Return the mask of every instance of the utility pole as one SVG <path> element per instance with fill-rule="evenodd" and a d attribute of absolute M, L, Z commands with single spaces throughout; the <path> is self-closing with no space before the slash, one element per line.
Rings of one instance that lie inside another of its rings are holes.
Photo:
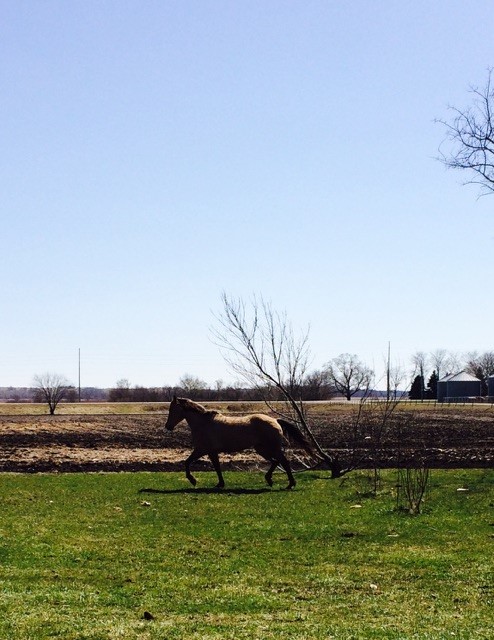
<path fill-rule="evenodd" d="M 81 401 L 81 351 L 79 347 L 78 352 L 78 398 L 79 404 Z"/>
<path fill-rule="evenodd" d="M 388 341 L 388 346 L 387 367 L 387 400 L 389 403 L 390 399 L 390 341 Z"/>

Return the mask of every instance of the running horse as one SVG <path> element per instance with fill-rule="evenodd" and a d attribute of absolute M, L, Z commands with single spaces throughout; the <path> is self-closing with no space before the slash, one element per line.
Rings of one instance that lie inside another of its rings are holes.
<path fill-rule="evenodd" d="M 189 399 L 174 396 L 169 408 L 169 413 L 165 428 L 171 432 L 183 419 L 188 423 L 192 436 L 193 450 L 185 462 L 186 478 L 195 486 L 197 481 L 190 471 L 191 464 L 204 456 L 208 456 L 218 476 L 217 488 L 222 489 L 225 485 L 219 461 L 219 453 L 233 453 L 252 448 L 271 465 L 264 477 L 269 486 L 273 485 L 272 474 L 279 464 L 288 476 L 289 484 L 287 489 L 293 488 L 296 483 L 288 460 L 283 452 L 284 432 L 305 449 L 310 450 L 307 441 L 295 425 L 282 419 L 276 419 L 264 414 L 256 414 L 239 417 L 228 416 L 216 411 L 207 410 L 204 406 Z"/>

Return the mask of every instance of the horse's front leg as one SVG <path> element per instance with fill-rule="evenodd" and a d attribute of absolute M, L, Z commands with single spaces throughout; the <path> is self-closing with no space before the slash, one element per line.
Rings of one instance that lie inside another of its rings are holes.
<path fill-rule="evenodd" d="M 186 460 L 185 463 L 185 472 L 187 478 L 194 487 L 197 483 L 196 478 L 191 474 L 190 469 L 190 465 L 194 462 L 201 458 L 204 454 L 204 452 L 196 449 L 192 451 L 192 452 Z"/>
<path fill-rule="evenodd" d="M 209 453 L 209 457 L 217 474 L 218 478 L 218 483 L 216 488 L 220 489 L 224 488 L 225 485 L 221 470 L 218 454 L 216 453 Z"/>

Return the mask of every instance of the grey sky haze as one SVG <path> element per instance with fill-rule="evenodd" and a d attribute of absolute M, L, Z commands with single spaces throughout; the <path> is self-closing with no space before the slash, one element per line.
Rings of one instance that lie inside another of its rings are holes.
<path fill-rule="evenodd" d="M 492 349 L 492 257 L 494 245 L 494 196 L 477 199 L 477 188 L 461 184 L 468 177 L 446 170 L 434 159 L 445 132 L 433 119 L 448 118 L 448 105 L 467 106 L 469 85 L 484 85 L 487 67 L 494 65 L 492 2 L 434 1 L 231 1 L 211 0 L 128 2 L 86 0 L 33 2 L 0 1 L 0 72 L 2 77 L 0 187 L 3 302 L 0 318 L 0 385 L 30 386 L 34 374 L 54 370 L 77 382 L 77 351 L 82 350 L 82 385 L 112 386 L 120 377 L 144 386 L 174 384 L 186 372 L 210 382 L 232 379 L 209 333 L 223 291 L 238 296 L 262 295 L 301 328 L 310 325 L 314 369 L 343 352 L 352 352 L 381 372 L 389 340 L 394 360 L 409 368 L 411 353 L 444 348 L 461 352 Z"/>

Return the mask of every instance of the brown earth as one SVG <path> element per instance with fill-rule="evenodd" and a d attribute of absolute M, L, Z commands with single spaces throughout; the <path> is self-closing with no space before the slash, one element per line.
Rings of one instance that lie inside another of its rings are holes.
<path fill-rule="evenodd" d="M 184 460 L 190 451 L 190 433 L 184 422 L 172 433 L 163 430 L 167 412 L 125 415 L 0 415 L 0 471 L 30 472 L 107 471 L 163 471 L 182 470 Z M 338 456 L 343 467 L 355 464 L 363 468 L 372 466 L 374 459 L 383 467 L 423 463 L 431 467 L 484 468 L 494 466 L 494 410 L 489 407 L 467 407 L 396 411 L 384 429 L 378 446 L 372 446 L 376 441 L 376 431 L 382 424 L 379 412 L 364 417 L 356 428 L 356 409 L 334 410 L 329 407 L 317 414 L 318 425 L 312 428 L 323 448 Z M 265 463 L 252 452 L 221 456 L 224 469 L 264 468 Z M 303 453 L 290 451 L 288 457 L 301 459 Z M 197 468 L 211 468 L 207 462 L 198 462 Z"/>

